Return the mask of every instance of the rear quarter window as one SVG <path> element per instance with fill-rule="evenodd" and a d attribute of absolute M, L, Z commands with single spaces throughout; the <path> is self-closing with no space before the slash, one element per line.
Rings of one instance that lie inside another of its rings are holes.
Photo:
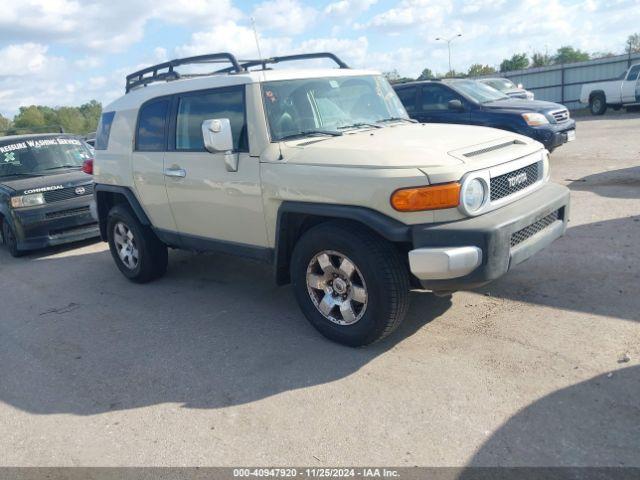
<path fill-rule="evenodd" d="M 115 111 L 102 113 L 96 134 L 95 146 L 95 150 L 107 150 L 108 146 L 109 139 L 111 127 L 115 116 Z"/>

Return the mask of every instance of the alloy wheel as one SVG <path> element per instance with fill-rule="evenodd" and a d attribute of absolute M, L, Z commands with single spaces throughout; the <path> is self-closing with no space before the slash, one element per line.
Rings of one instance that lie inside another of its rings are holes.
<path fill-rule="evenodd" d="M 137 267 L 139 260 L 139 251 L 137 247 L 135 238 L 130 228 L 122 222 L 117 222 L 114 228 L 114 241 L 119 258 L 128 269 L 133 270 Z"/>
<path fill-rule="evenodd" d="M 312 258 L 307 268 L 306 279 L 307 288 L 310 298 L 320 313 L 328 320 L 339 325 L 352 325 L 359 321 L 365 313 L 368 301 L 367 288 L 362 274 L 354 262 L 339 252 L 326 250 L 319 253 Z"/>

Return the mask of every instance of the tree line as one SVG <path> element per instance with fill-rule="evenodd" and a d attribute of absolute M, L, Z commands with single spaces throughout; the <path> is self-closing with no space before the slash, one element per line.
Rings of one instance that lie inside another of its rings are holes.
<path fill-rule="evenodd" d="M 402 83 L 417 80 L 426 80 L 438 78 L 452 78 L 479 77 L 525 69 L 585 61 L 596 58 L 615 56 L 615 53 L 607 52 L 598 52 L 590 53 L 569 45 L 558 48 L 554 54 L 546 52 L 536 52 L 529 55 L 525 53 L 515 53 L 509 58 L 503 59 L 497 68 L 489 65 L 477 64 L 471 65 L 467 71 L 459 71 L 453 70 L 443 74 L 435 72 L 428 68 L 424 69 L 417 78 L 402 77 L 395 69 L 384 74 L 392 83 Z M 629 36 L 626 43 L 625 53 L 640 53 L 640 32 Z"/>
<path fill-rule="evenodd" d="M 95 132 L 102 110 L 102 104 L 96 100 L 92 100 L 77 107 L 64 106 L 60 107 L 53 107 L 38 105 L 22 106 L 12 120 L 0 115 L 0 135 L 8 135 L 28 133 L 41 133 L 58 131 L 84 135 L 91 132 Z"/>

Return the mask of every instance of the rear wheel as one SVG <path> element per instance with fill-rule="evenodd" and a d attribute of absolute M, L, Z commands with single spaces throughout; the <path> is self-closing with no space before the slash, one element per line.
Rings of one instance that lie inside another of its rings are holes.
<path fill-rule="evenodd" d="M 25 252 L 19 250 L 17 246 L 17 239 L 14 231 L 10 224 L 6 220 L 2 222 L 2 232 L 4 244 L 7 248 L 10 254 L 14 257 L 18 257 L 22 256 Z"/>
<path fill-rule="evenodd" d="M 606 112 L 607 108 L 605 97 L 603 94 L 596 94 L 591 97 L 590 102 L 590 110 L 593 115 L 602 115 Z"/>
<path fill-rule="evenodd" d="M 112 208 L 108 215 L 107 233 L 110 250 L 116 264 L 125 277 L 137 283 L 145 283 L 161 277 L 166 272 L 168 260 L 167 247 L 161 242 L 150 228 L 141 224 L 126 206 L 119 205 Z"/>
<path fill-rule="evenodd" d="M 398 252 L 393 245 L 364 228 L 357 225 L 337 221 L 320 224 L 306 232 L 295 246 L 291 263 L 291 275 L 294 291 L 299 305 L 308 320 L 318 331 L 331 340 L 350 346 L 363 346 L 381 339 L 393 332 L 402 321 L 408 308 L 409 274 Z"/>

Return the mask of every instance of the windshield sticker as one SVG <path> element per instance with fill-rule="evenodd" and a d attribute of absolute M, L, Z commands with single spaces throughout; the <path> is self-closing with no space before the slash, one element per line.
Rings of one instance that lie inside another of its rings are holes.
<path fill-rule="evenodd" d="M 0 146 L 0 154 L 11 152 L 19 150 L 24 150 L 28 148 L 40 148 L 55 145 L 76 145 L 80 146 L 81 142 L 79 140 L 72 138 L 45 138 L 47 139 L 28 140 L 11 144 Z"/>
<path fill-rule="evenodd" d="M 26 143 L 24 142 L 20 142 L 16 143 L 2 146 L 0 146 L 0 153 L 4 153 L 13 152 L 13 151 L 27 149 L 28 147 Z"/>
<path fill-rule="evenodd" d="M 15 152 L 9 152 L 4 154 L 3 162 L 4 164 L 15 165 L 21 165 L 21 163 L 15 159 Z"/>
<path fill-rule="evenodd" d="M 57 143 L 63 145 L 67 144 L 68 145 L 81 145 L 81 143 L 79 140 L 71 138 L 56 138 Z"/>

